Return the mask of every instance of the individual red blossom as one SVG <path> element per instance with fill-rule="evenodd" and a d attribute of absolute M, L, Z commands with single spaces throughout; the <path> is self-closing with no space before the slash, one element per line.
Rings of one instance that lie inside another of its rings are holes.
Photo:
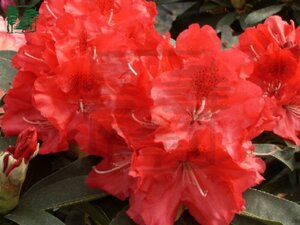
<path fill-rule="evenodd" d="M 32 105 L 32 90 L 33 84 L 35 77 L 32 73 L 28 72 L 19 72 L 15 77 L 13 84 L 13 88 L 9 90 L 7 94 L 4 99 L 4 106 L 5 112 L 4 116 L 2 120 L 2 129 L 5 135 L 10 136 L 14 136 L 18 135 L 21 131 L 25 129 L 29 126 L 34 126 L 38 134 L 38 138 L 44 142 L 40 150 L 40 153 L 44 153 L 55 152 L 67 149 L 67 143 L 65 137 L 59 133 L 57 129 L 45 118 L 41 115 L 39 111 Z"/>
<path fill-rule="evenodd" d="M 264 105 L 264 109 L 261 118 L 258 122 L 257 126 L 253 127 L 252 137 L 256 136 L 264 130 L 272 131 L 278 135 L 290 140 L 299 145 L 300 141 L 298 137 L 300 133 L 298 122 L 300 109 L 299 100 L 299 83 L 300 79 L 299 74 L 299 47 L 293 22 L 290 25 L 283 21 L 277 15 L 266 20 L 264 24 L 260 25 L 256 28 L 248 28 L 240 37 L 240 43 L 238 48 L 248 54 L 250 61 L 249 65 L 252 69 L 248 70 L 246 77 L 261 88 Z M 263 31 L 264 35 L 260 35 Z"/>
<path fill-rule="evenodd" d="M 128 174 L 131 161 L 132 151 L 127 145 L 122 138 L 115 133 L 111 133 L 110 137 L 107 137 L 109 141 L 106 140 L 105 143 L 108 143 L 107 146 L 101 146 L 100 152 L 95 149 L 94 154 L 100 154 L 104 159 L 97 165 L 92 169 L 88 176 L 87 180 L 87 184 L 91 187 L 100 189 L 105 191 L 117 197 L 122 200 L 125 200 L 129 195 L 129 191 L 132 184 L 133 180 Z"/>
<path fill-rule="evenodd" d="M 244 56 L 237 51 L 233 51 L 229 53 L 223 53 L 220 49 L 216 49 L 213 44 L 208 44 L 210 39 L 213 43 L 217 37 L 216 32 L 212 38 L 211 30 L 206 27 L 202 28 L 194 24 L 189 27 L 189 29 L 183 32 L 184 39 L 179 35 L 175 46 L 182 46 L 176 51 L 183 61 L 183 67 L 157 75 L 153 82 L 153 87 L 151 93 L 153 99 L 152 118 L 152 122 L 160 127 L 156 132 L 155 141 L 164 143 L 165 148 L 169 150 L 176 148 L 179 140 L 187 140 L 199 129 L 205 127 L 209 127 L 217 132 L 221 132 L 228 131 L 223 135 L 225 144 L 233 144 L 235 140 L 246 139 L 247 128 L 257 121 L 258 117 L 263 105 L 259 100 L 261 92 L 259 88 L 247 81 L 245 81 L 239 77 L 240 66 L 244 61 Z M 192 45 L 196 45 L 194 53 L 189 55 L 189 49 L 188 45 L 185 52 L 183 41 L 186 43 L 190 34 L 192 41 L 188 41 Z M 231 63 L 234 56 L 236 60 L 235 64 Z M 197 41 L 195 34 L 199 35 Z M 257 107 L 251 108 L 255 103 Z M 202 38 L 204 45 L 202 46 Z"/>
<path fill-rule="evenodd" d="M 241 212 L 244 208 L 244 201 L 242 197 L 242 192 L 251 187 L 261 182 L 263 178 L 258 174 L 264 171 L 264 165 L 262 160 L 257 159 L 250 155 L 245 157 L 242 161 L 238 162 L 234 161 L 229 155 L 225 147 L 221 143 L 221 135 L 213 134 L 207 129 L 195 134 L 191 142 L 181 141 L 178 147 L 171 151 L 166 151 L 162 148 L 149 146 L 141 149 L 134 152 L 133 159 L 129 174 L 135 179 L 136 185 L 131 194 L 130 199 L 130 207 L 128 211 L 129 216 L 138 224 L 155 225 L 169 225 L 173 224 L 179 210 L 182 205 L 187 208 L 193 217 L 200 223 L 204 225 L 220 225 L 229 224 L 235 213 Z M 236 152 L 242 152 L 236 149 Z"/>
<path fill-rule="evenodd" d="M 271 16 L 262 24 L 257 25 L 257 27 L 247 28 L 243 34 L 239 38 L 239 49 L 240 49 L 253 59 L 260 55 L 263 55 L 266 51 L 273 46 L 277 46 L 283 49 L 285 48 L 297 51 L 295 50 L 299 49 L 296 43 L 296 35 L 294 23 L 295 22 L 291 21 L 291 25 L 281 19 L 281 17 L 277 16 Z"/>

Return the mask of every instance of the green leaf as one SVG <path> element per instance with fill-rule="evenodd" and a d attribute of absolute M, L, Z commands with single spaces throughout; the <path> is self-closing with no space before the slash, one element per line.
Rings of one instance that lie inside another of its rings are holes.
<path fill-rule="evenodd" d="M 109 225 L 110 221 L 110 220 L 103 210 L 99 207 L 95 206 L 90 203 L 86 202 L 79 204 L 76 206 L 82 211 L 91 217 L 96 224 L 99 225 Z"/>
<path fill-rule="evenodd" d="M 126 207 L 125 209 L 121 210 L 110 223 L 109 225 L 135 225 L 135 224 L 129 217 L 126 213 L 127 209 Z"/>
<path fill-rule="evenodd" d="M 20 225 L 64 225 L 64 223 L 57 218 L 50 214 L 46 212 L 39 210 L 27 208 L 28 209 L 23 209 L 17 208 L 17 209 L 6 215 L 5 217 L 10 220 L 15 222 Z"/>
<path fill-rule="evenodd" d="M 243 215 L 247 217 L 263 223 L 269 225 L 275 225 L 279 224 L 286 225 L 293 225 L 300 224 L 300 207 L 297 203 L 282 199 L 268 193 L 264 192 L 255 189 L 251 189 L 244 193 L 244 197 L 246 200 L 246 209 Z"/>
<path fill-rule="evenodd" d="M 0 137 L 0 151 L 4 151 L 9 145 L 15 145 L 16 141 L 16 137 Z"/>
<path fill-rule="evenodd" d="M 5 93 L 9 88 L 10 84 L 13 79 L 14 75 L 16 74 L 16 70 L 12 67 L 11 62 L 11 58 L 17 53 L 14 51 L 0 51 L 0 88 L 4 90 Z"/>
<path fill-rule="evenodd" d="M 34 185 L 21 197 L 20 202 L 20 207 L 28 207 L 40 209 L 49 209 L 58 208 L 64 206 L 71 205 L 97 199 L 103 197 L 107 195 L 106 193 L 91 189 L 85 184 L 86 176 L 92 168 L 99 160 L 98 158 L 91 156 L 86 157 L 76 161 L 43 179 Z"/>
<path fill-rule="evenodd" d="M 77 177 L 72 177 L 64 179 L 55 183 L 50 184 L 35 191 L 29 194 L 22 198 L 19 203 L 19 207 L 27 208 L 28 207 L 47 210 L 48 209 L 53 209 L 80 203 L 97 199 L 102 197 L 107 196 L 107 194 L 94 189 L 88 187 L 85 182 L 87 176 L 75 176 Z"/>
<path fill-rule="evenodd" d="M 255 225 L 267 225 L 263 222 L 261 222 L 242 215 L 235 215 L 234 219 L 231 223 L 231 225 L 244 225 L 248 224 Z M 279 224 L 281 224 L 280 222 Z"/>
<path fill-rule="evenodd" d="M 66 167 L 62 168 L 56 172 L 44 178 L 35 184 L 25 193 L 24 192 L 23 198 L 27 198 L 28 195 L 34 194 L 34 192 L 39 190 L 44 187 L 46 187 L 49 185 L 68 178 L 73 177 L 84 175 L 86 175 L 89 173 L 93 166 L 99 162 L 99 158 L 94 156 L 88 156 L 83 158 L 82 158 L 75 161 L 66 166 Z"/>
<path fill-rule="evenodd" d="M 227 14 L 219 20 L 216 26 L 216 32 L 218 33 L 222 31 L 223 26 L 229 26 L 235 21 L 236 17 L 236 12 L 231 12 Z"/>
<path fill-rule="evenodd" d="M 300 152 L 300 149 L 296 147 L 289 147 L 289 146 L 282 148 L 274 144 L 255 144 L 255 153 L 256 155 L 267 156 L 272 156 L 279 160 L 287 166 L 292 170 L 294 170 L 294 165 L 295 161 L 294 156 L 296 152 Z"/>
<path fill-rule="evenodd" d="M 280 4 L 282 5 L 274 5 L 263 8 L 250 13 L 248 15 L 245 19 L 245 23 L 249 25 L 250 26 L 257 24 L 257 23 L 262 21 L 268 17 L 281 11 L 284 5 L 285 4 Z"/>

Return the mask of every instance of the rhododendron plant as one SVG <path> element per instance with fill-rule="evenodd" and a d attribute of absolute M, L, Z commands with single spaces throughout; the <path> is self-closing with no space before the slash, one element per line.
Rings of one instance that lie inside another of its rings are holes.
<path fill-rule="evenodd" d="M 263 24 L 248 29 L 240 36 L 238 45 L 227 50 L 222 49 L 222 43 L 215 30 L 207 25 L 191 24 L 172 41 L 169 33 L 162 35 L 155 28 L 156 7 L 154 2 L 143 0 L 44 0 L 39 9 L 39 16 L 36 23 L 36 32 L 24 34 L 26 39 L 12 60 L 12 64 L 17 70 L 11 86 L 4 97 L 4 115 L 1 119 L 1 129 L 6 136 L 19 136 L 16 147 L 9 147 L 1 156 L 2 173 L 0 185 L 6 184 L 6 179 L 21 167 L 23 172 L 17 180 L 22 187 L 29 160 L 37 153 L 37 140 L 41 143 L 39 154 L 57 153 L 76 149 L 76 156 L 93 155 L 100 157 L 101 161 L 91 167 L 74 165 L 88 173 L 72 172 L 70 168 L 59 170 L 49 181 L 41 180 L 41 185 L 33 186 L 24 196 L 30 199 L 30 192 L 59 184 L 65 187 L 62 183 L 84 178 L 89 187 L 101 190 L 129 203 L 127 214 L 133 221 L 141 225 L 172 225 L 186 209 L 201 225 L 229 225 L 235 216 L 247 209 L 243 193 L 264 181 L 265 162 L 258 155 L 271 155 L 273 148 L 268 154 L 258 153 L 253 139 L 266 131 L 272 131 L 283 138 L 300 146 L 300 92 L 299 29 L 276 16 L 268 18 Z M 69 192 L 57 206 L 64 206 L 69 200 L 78 203 L 78 199 L 68 199 Z M 88 187 L 74 186 L 75 197 Z M 51 207 L 41 206 L 42 210 L 56 208 L 55 203 Z M 286 142 L 289 148 L 297 149 L 292 143 Z M 76 176 L 69 179 L 68 174 Z"/>

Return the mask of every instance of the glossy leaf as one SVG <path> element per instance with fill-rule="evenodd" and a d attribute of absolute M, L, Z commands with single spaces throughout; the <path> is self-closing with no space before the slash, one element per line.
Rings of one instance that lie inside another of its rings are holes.
<path fill-rule="evenodd" d="M 23 198 L 27 198 L 28 195 L 30 195 L 44 187 L 46 187 L 49 185 L 68 178 L 71 177 L 79 176 L 83 175 L 87 175 L 94 165 L 98 163 L 99 162 L 99 158 L 94 156 L 89 156 L 82 158 L 75 161 L 71 163 L 65 167 L 50 175 L 44 178 L 32 186 L 23 196 Z"/>
<path fill-rule="evenodd" d="M 0 137 L 0 151 L 4 151 L 9 145 L 15 145 L 16 139 L 15 137 Z"/>
<path fill-rule="evenodd" d="M 216 30 L 217 32 L 221 32 L 224 25 L 225 26 L 229 26 L 235 21 L 236 17 L 236 12 L 231 12 L 227 14 L 222 18 L 220 19 L 216 26 Z"/>
<path fill-rule="evenodd" d="M 285 4 L 280 4 L 282 5 L 274 5 L 263 8 L 250 13 L 245 19 L 245 23 L 249 25 L 249 26 L 257 24 L 257 23 L 262 21 L 268 17 L 272 15 L 281 11 L 284 5 Z"/>
<path fill-rule="evenodd" d="M 300 207 L 297 203 L 282 199 L 268 193 L 264 192 L 255 189 L 251 189 L 244 193 L 244 197 L 246 201 L 246 210 L 242 214 L 257 221 L 263 222 L 269 225 L 293 225 L 300 224 Z"/>
<path fill-rule="evenodd" d="M 7 91 L 13 78 L 16 73 L 16 70 L 12 67 L 11 62 L 11 58 L 17 53 L 14 51 L 0 51 L 0 88 L 5 92 Z"/>
<path fill-rule="evenodd" d="M 64 179 L 55 183 L 50 184 L 35 191 L 30 193 L 20 200 L 19 206 L 23 208 L 27 208 L 28 207 L 47 210 L 48 209 L 53 209 L 76 204 L 97 199 L 106 196 L 107 194 L 94 189 L 91 189 L 85 184 L 86 176 L 75 176 L 77 177 L 72 177 Z"/>
<path fill-rule="evenodd" d="M 110 223 L 109 225 L 135 225 L 135 224 L 129 217 L 126 213 L 126 210 L 128 209 L 124 209 L 120 211 Z"/>
<path fill-rule="evenodd" d="M 256 155 L 265 156 L 272 156 L 279 160 L 287 166 L 292 170 L 294 169 L 294 165 L 295 161 L 294 156 L 296 152 L 300 152 L 300 149 L 295 147 L 296 148 L 290 147 L 286 147 L 281 149 L 281 148 L 274 144 L 255 144 L 255 151 Z"/>
<path fill-rule="evenodd" d="M 10 220 L 20 225 L 64 225 L 64 223 L 57 218 L 52 215 L 51 214 L 41 210 L 39 210 L 28 208 L 17 208 L 17 209 L 6 215 L 5 217 Z"/>
<path fill-rule="evenodd" d="M 242 215 L 235 215 L 235 216 L 232 222 L 231 221 L 231 225 L 244 225 L 248 224 L 255 225 L 266 225 L 266 223 L 258 221 L 252 218 L 247 217 Z M 281 224 L 280 222 L 279 224 Z"/>

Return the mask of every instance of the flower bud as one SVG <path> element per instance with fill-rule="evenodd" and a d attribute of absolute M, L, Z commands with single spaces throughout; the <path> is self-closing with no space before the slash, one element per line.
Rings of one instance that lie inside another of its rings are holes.
<path fill-rule="evenodd" d="M 34 127 L 29 127 L 20 133 L 18 137 L 17 142 L 15 147 L 9 146 L 5 151 L 0 153 L 0 214 L 5 214 L 11 210 L 17 205 L 19 201 L 19 197 L 22 185 L 25 179 L 29 160 L 36 156 L 38 152 L 37 135 L 36 131 Z"/>
<path fill-rule="evenodd" d="M 231 0 L 231 2 L 232 6 L 236 9 L 242 9 L 246 3 L 246 0 Z"/>

